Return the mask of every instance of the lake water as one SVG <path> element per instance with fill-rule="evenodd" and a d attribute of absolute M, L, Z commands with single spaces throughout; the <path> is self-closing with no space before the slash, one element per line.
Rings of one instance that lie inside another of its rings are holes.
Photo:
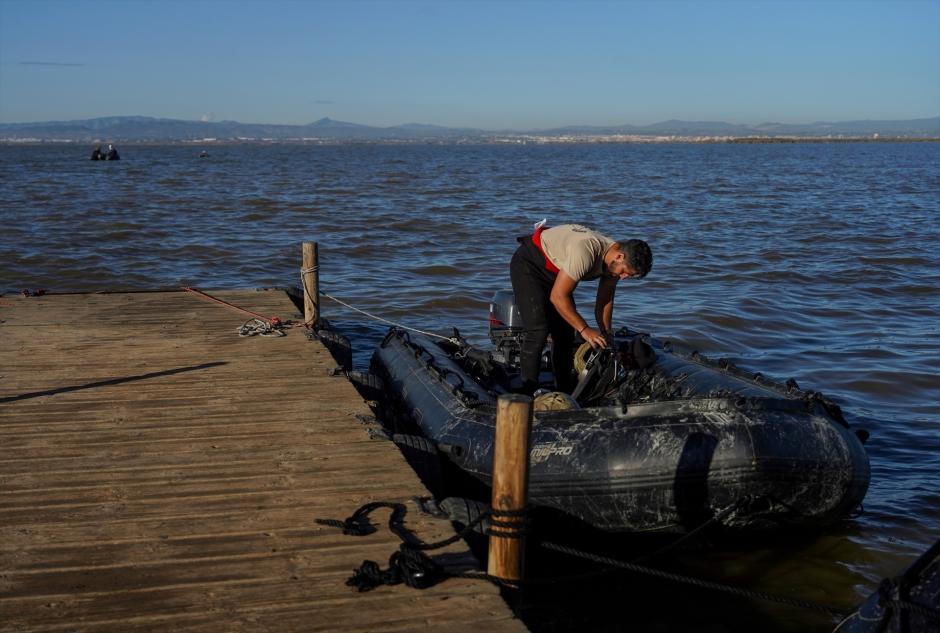
<path fill-rule="evenodd" d="M 646 280 L 620 282 L 614 325 L 628 325 L 775 378 L 794 377 L 803 388 L 822 391 L 842 405 L 851 424 L 869 430 L 872 481 L 862 515 L 807 542 L 758 544 L 744 551 L 695 553 L 684 562 L 689 573 L 841 606 L 853 605 L 873 590 L 882 577 L 896 574 L 940 534 L 940 143 L 861 143 L 774 145 L 583 145 L 355 146 L 247 145 L 208 146 L 210 157 L 199 159 L 200 146 L 123 146 L 120 162 L 88 162 L 89 146 L 0 146 L 0 293 L 36 288 L 62 292 L 192 286 L 208 288 L 299 285 L 301 241 L 319 241 L 322 290 L 392 321 L 445 333 L 454 325 L 471 340 L 485 343 L 487 303 L 495 290 L 509 287 L 508 264 L 517 235 L 528 233 L 534 221 L 585 223 L 615 238 L 638 237 L 651 243 L 656 261 Z M 535 630 L 746 630 L 754 617 L 765 631 L 828 631 L 832 618 L 671 587 L 671 607 L 630 600 L 643 578 L 625 576 L 586 587 L 605 601 L 595 605 L 584 591 L 546 605 L 529 621 Z M 326 301 L 323 313 L 353 340 L 360 366 L 387 328 Z M 593 287 L 577 293 L 584 314 L 590 315 Z M 578 616 L 592 610 L 609 610 L 598 620 Z M 617 614 L 610 612 L 610 591 L 618 595 Z"/>

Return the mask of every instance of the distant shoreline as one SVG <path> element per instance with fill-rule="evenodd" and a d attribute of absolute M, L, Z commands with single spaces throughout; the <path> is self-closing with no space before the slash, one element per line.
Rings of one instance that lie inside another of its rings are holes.
<path fill-rule="evenodd" d="M 578 144 L 795 144 L 866 143 L 925 143 L 940 142 L 940 137 L 882 136 L 848 136 L 830 137 L 808 136 L 641 136 L 637 135 L 573 136 L 506 135 L 489 137 L 405 139 L 394 138 L 356 139 L 305 138 L 291 139 L 242 138 L 234 139 L 205 138 L 199 139 L 132 139 L 110 138 L 85 140 L 28 138 L 24 139 L 0 139 L 1 146 L 64 145 L 89 145 L 111 143 L 133 146 L 161 145 L 166 146 L 189 146 L 196 145 L 213 146 L 236 145 L 326 145 L 330 146 L 353 145 L 551 145 Z"/>

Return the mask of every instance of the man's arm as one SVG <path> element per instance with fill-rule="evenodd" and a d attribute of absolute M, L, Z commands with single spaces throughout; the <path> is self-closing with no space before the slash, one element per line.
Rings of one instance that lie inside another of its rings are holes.
<path fill-rule="evenodd" d="M 550 294 L 550 300 L 559 313 L 575 330 L 579 332 L 584 340 L 591 344 L 592 348 L 607 347 L 607 342 L 604 336 L 596 329 L 588 327 L 586 320 L 577 312 L 572 296 L 577 284 L 575 280 L 562 270 L 558 273 Z M 612 308 L 612 294 L 611 296 L 611 310 Z"/>
<path fill-rule="evenodd" d="M 602 332 L 607 333 L 611 332 L 612 328 L 612 317 L 614 300 L 617 284 L 617 280 L 606 276 L 601 278 L 598 288 L 595 306 L 595 318 Z"/>

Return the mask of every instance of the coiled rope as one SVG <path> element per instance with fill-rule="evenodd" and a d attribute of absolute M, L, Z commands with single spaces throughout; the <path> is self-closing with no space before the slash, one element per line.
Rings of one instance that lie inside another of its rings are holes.
<path fill-rule="evenodd" d="M 292 322 L 286 322 L 277 316 L 265 316 L 225 301 L 192 287 L 181 287 L 185 291 L 207 300 L 254 317 L 238 328 L 238 333 L 242 336 L 284 336 L 283 329 L 294 326 Z M 430 337 L 451 342 L 456 345 L 460 345 L 460 340 L 455 337 L 449 337 L 401 324 L 370 313 L 354 306 L 327 293 L 321 292 L 319 294 L 343 306 L 370 318 L 404 330 L 415 332 Z M 307 295 L 312 294 L 306 283 L 306 275 L 319 270 L 319 265 L 301 269 L 301 281 Z M 304 326 L 309 329 L 315 324 L 309 321 L 305 321 Z"/>
<path fill-rule="evenodd" d="M 285 322 L 279 316 L 265 316 L 228 302 L 191 287 L 182 287 L 182 290 L 193 294 L 208 301 L 214 302 L 239 312 L 253 316 L 236 330 L 242 337 L 258 335 L 280 337 L 286 335 L 283 329 L 293 327 L 293 322 L 289 321 Z"/>
<path fill-rule="evenodd" d="M 510 581 L 481 572 L 449 572 L 423 552 L 451 544 L 473 532 L 478 525 L 489 518 L 490 524 L 487 535 L 505 538 L 521 538 L 526 534 L 525 524 L 520 528 L 519 518 L 525 519 L 527 510 L 515 511 L 496 511 L 489 509 L 481 513 L 454 536 L 435 543 L 423 543 L 404 528 L 403 520 L 407 510 L 402 503 L 374 502 L 361 507 L 345 520 L 316 519 L 316 523 L 342 529 L 344 534 L 358 536 L 374 533 L 375 529 L 368 520 L 368 514 L 379 508 L 389 508 L 393 510 L 387 526 L 403 541 L 398 551 L 391 555 L 388 568 L 383 570 L 377 562 L 365 560 L 345 583 L 364 593 L 382 585 L 405 584 L 415 588 L 424 589 L 450 577 L 486 580 L 510 588 L 547 583 L 551 584 L 610 571 L 610 569 L 575 576 L 534 580 Z M 605 565 L 609 568 L 617 568 L 653 576 L 662 579 L 726 593 L 752 599 L 756 599 L 819 612 L 846 619 L 846 610 L 786 596 L 768 593 L 682 575 L 604 556 L 548 541 L 540 541 L 539 545 L 547 549 Z M 885 582 L 880 589 L 882 604 L 898 610 L 905 610 L 932 620 L 940 621 L 937 611 L 926 606 L 898 599 L 890 582 Z M 705 523 L 712 524 L 717 516 L 726 516 L 740 507 L 737 502 Z M 501 521 L 505 517 L 516 521 Z M 504 528 L 497 531 L 491 527 Z"/>
<path fill-rule="evenodd" d="M 349 517 L 342 521 L 334 519 L 316 519 L 316 523 L 341 529 L 345 535 L 362 536 L 375 532 L 375 527 L 367 520 L 370 513 L 379 508 L 393 509 L 388 524 L 389 529 L 403 541 L 398 550 L 389 557 L 388 568 L 383 570 L 375 561 L 365 560 L 346 582 L 348 586 L 356 587 L 359 592 L 366 592 L 382 585 L 394 585 L 403 583 L 414 588 L 423 589 L 434 585 L 447 578 L 465 578 L 485 580 L 511 588 L 518 588 L 517 583 L 481 572 L 450 572 L 423 551 L 438 549 L 454 543 L 467 536 L 479 525 L 488 519 L 490 524 L 485 533 L 492 537 L 505 538 L 524 538 L 525 532 L 527 509 L 515 511 L 488 509 L 471 521 L 459 533 L 440 541 L 427 543 L 420 540 L 405 528 L 403 522 L 407 509 L 404 504 L 392 502 L 372 502 L 362 506 Z"/>

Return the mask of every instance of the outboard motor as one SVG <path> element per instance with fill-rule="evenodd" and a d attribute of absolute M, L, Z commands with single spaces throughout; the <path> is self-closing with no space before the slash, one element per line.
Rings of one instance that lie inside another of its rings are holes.
<path fill-rule="evenodd" d="M 489 311 L 489 332 L 490 338 L 496 349 L 494 356 L 496 360 L 513 366 L 518 363 L 521 350 L 522 331 L 523 327 L 521 315 L 515 303 L 513 292 L 509 290 L 501 290 L 496 292 L 490 304 Z"/>

